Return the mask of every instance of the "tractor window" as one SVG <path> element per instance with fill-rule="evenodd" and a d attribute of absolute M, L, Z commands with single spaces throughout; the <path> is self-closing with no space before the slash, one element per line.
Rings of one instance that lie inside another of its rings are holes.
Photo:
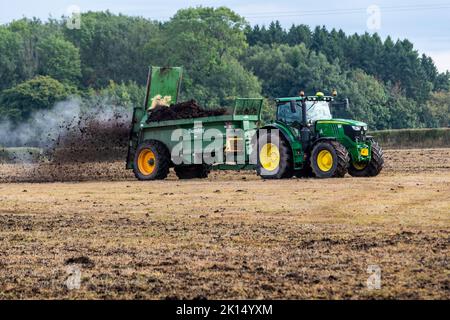
<path fill-rule="evenodd" d="M 324 101 L 313 102 L 309 101 L 305 104 L 307 105 L 306 111 L 307 109 L 307 117 L 308 121 L 314 122 L 318 120 L 325 120 L 332 119 L 332 114 L 331 116 L 330 110 L 329 103 Z"/>
<path fill-rule="evenodd" d="M 277 116 L 277 120 L 281 121 L 287 124 L 292 124 L 296 123 L 300 124 L 302 116 L 301 110 L 301 106 L 298 102 L 296 106 L 296 111 L 294 114 L 291 109 L 290 102 L 289 102 L 282 104 L 278 105 Z"/>

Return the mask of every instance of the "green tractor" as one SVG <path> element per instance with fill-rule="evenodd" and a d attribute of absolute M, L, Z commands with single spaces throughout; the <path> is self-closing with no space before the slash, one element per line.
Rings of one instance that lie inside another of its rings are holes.
<path fill-rule="evenodd" d="M 276 121 L 259 129 L 253 143 L 254 147 L 257 138 L 258 146 L 252 149 L 257 153 L 257 172 L 263 179 L 278 179 L 295 177 L 312 177 L 323 178 L 344 177 L 347 172 L 354 177 L 370 177 L 377 176 L 383 168 L 384 160 L 382 148 L 371 136 L 367 135 L 368 128 L 366 123 L 353 120 L 333 119 L 330 110 L 330 106 L 337 105 L 334 98 L 337 92 L 333 92 L 333 96 L 326 96 L 320 92 L 313 96 L 305 96 L 302 91 L 298 97 L 280 98 L 276 100 L 277 108 Z"/>

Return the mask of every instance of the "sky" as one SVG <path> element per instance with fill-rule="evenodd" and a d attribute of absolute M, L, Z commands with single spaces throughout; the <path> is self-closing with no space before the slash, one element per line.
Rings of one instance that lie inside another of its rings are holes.
<path fill-rule="evenodd" d="M 377 32 L 384 38 L 389 35 L 396 39 L 409 39 L 420 53 L 424 53 L 432 57 L 440 71 L 450 70 L 450 0 L 430 0 L 430 2 L 413 0 L 365 0 L 351 1 L 347 0 L 331 1 L 316 0 L 312 1 L 296 0 L 222 0 L 216 1 L 206 0 L 200 1 L 166 0 L 162 1 L 146 0 L 84 0 L 0 0 L 0 23 L 5 23 L 24 17 L 37 17 L 45 20 L 50 16 L 57 18 L 68 14 L 68 8 L 74 5 L 78 6 L 82 12 L 108 10 L 114 13 L 120 13 L 139 16 L 159 20 L 167 20 L 178 10 L 182 8 L 200 6 L 227 6 L 246 18 L 252 24 L 263 24 L 267 25 L 274 20 L 279 20 L 284 27 L 288 28 L 293 24 L 306 24 L 313 28 L 317 25 L 324 25 L 329 29 L 335 28 L 343 30 L 347 33 Z"/>

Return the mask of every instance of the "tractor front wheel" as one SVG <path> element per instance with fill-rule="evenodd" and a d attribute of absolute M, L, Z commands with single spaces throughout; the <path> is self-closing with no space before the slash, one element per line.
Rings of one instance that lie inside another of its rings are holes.
<path fill-rule="evenodd" d="M 347 172 L 350 160 L 348 152 L 344 146 L 338 142 L 334 141 L 325 141 L 317 144 L 313 149 L 311 154 L 310 161 L 311 167 L 314 174 L 317 178 L 325 178 L 344 177 Z"/>
<path fill-rule="evenodd" d="M 351 163 L 348 171 L 351 176 L 356 177 L 372 177 L 376 176 L 380 173 L 383 168 L 384 164 L 384 159 L 383 150 L 377 142 L 373 141 L 372 144 L 372 153 L 371 160 L 366 163 Z"/>
<path fill-rule="evenodd" d="M 150 180 L 162 180 L 166 178 L 169 172 L 170 162 L 170 154 L 166 147 L 160 142 L 150 140 L 152 141 L 145 141 L 140 144 L 136 150 L 134 161 L 133 170 L 136 177 L 139 180 L 145 181 Z"/>

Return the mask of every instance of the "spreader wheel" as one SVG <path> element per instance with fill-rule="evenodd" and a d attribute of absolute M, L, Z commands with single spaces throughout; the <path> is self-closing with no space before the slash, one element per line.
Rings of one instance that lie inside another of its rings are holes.
<path fill-rule="evenodd" d="M 170 162 L 170 154 L 166 147 L 161 142 L 151 140 L 142 142 L 137 148 L 134 159 L 133 171 L 137 179 L 145 181 L 146 180 L 162 180 L 166 178 L 169 172 Z"/>

